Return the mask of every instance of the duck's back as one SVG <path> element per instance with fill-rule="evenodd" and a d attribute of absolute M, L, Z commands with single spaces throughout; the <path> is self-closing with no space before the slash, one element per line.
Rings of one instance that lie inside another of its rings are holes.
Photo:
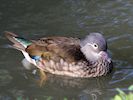
<path fill-rule="evenodd" d="M 33 43 L 26 48 L 26 52 L 28 52 L 31 56 L 34 55 L 34 56 L 39 54 L 37 53 L 42 53 L 42 58 L 47 61 L 52 60 L 56 62 L 59 62 L 61 58 L 62 59 L 67 62 L 69 63 L 73 62 L 77 62 L 81 60 L 84 60 L 85 58 L 83 54 L 80 50 L 80 46 L 79 44 L 80 40 L 76 38 L 59 37 L 58 37 L 48 37 L 46 38 L 42 38 L 38 40 L 34 40 L 32 41 Z"/>

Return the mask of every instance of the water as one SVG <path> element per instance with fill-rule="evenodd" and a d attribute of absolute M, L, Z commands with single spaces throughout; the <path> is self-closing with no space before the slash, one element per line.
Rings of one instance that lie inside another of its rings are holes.
<path fill-rule="evenodd" d="M 115 89 L 118 87 L 126 91 L 128 87 L 133 83 L 133 32 L 133 4 L 132 0 L 118 0 L 112 1 L 102 0 L 36 0 L 1 0 L 0 3 L 0 54 L 0 100 L 9 100 L 22 99 L 37 100 L 63 100 L 65 97 L 69 100 L 108 100 L 114 96 L 117 93 Z M 49 74 L 48 79 L 44 86 L 40 87 L 38 84 L 38 77 L 30 71 L 25 70 L 21 63 L 21 61 L 23 58 L 22 54 L 18 51 L 12 49 L 8 49 L 3 46 L 10 42 L 5 38 L 3 32 L 5 31 L 11 31 L 16 33 L 26 38 L 33 39 L 45 36 L 58 36 L 56 35 L 64 36 L 68 36 L 77 37 L 81 38 L 90 32 L 102 32 L 107 39 L 110 53 L 112 57 L 114 64 L 114 69 L 112 73 L 104 77 L 96 78 L 83 79 L 75 78 L 77 79 L 60 76 L 53 75 Z"/>

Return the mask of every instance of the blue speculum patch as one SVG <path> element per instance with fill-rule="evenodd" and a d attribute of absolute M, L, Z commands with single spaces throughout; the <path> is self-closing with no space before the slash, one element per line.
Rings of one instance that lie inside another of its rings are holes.
<path fill-rule="evenodd" d="M 32 59 L 36 60 L 40 60 L 41 57 L 39 56 L 30 56 Z"/>

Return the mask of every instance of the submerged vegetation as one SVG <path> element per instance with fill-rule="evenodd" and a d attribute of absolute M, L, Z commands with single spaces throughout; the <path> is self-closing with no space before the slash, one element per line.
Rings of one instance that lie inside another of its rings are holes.
<path fill-rule="evenodd" d="M 133 85 L 131 85 L 128 89 L 128 91 L 130 92 L 126 93 L 122 90 L 118 88 L 115 89 L 118 91 L 118 94 L 115 95 L 111 100 L 133 100 Z M 52 100 L 55 99 L 51 96 L 42 96 L 44 97 L 40 99 L 48 100 Z M 23 96 L 19 96 L 15 99 L 18 100 L 30 100 L 28 97 L 24 98 Z M 65 97 L 63 98 L 61 99 L 63 100 L 70 100 L 66 97 Z M 35 98 L 32 100 L 40 100 L 36 98 Z M 74 100 L 76 99 L 71 99 Z"/>
<path fill-rule="evenodd" d="M 54 100 L 53 97 L 49 96 L 43 96 L 45 97 L 41 99 L 45 100 Z M 23 96 L 18 96 L 16 100 L 31 100 L 27 97 L 28 98 L 21 97 Z M 65 97 L 61 100 L 69 100 L 69 99 Z M 41 100 L 36 98 L 34 99 L 32 100 Z M 74 100 L 76 99 L 71 99 Z"/>
<path fill-rule="evenodd" d="M 132 85 L 128 88 L 129 92 L 130 93 L 125 93 L 125 92 L 118 88 L 116 90 L 120 93 L 116 95 L 115 95 L 113 99 L 111 100 L 133 100 L 133 85 Z"/>

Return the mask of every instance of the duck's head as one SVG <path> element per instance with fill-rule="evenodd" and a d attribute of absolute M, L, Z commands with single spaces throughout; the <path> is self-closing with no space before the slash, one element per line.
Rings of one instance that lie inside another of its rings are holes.
<path fill-rule="evenodd" d="M 88 61 L 93 61 L 94 62 L 98 60 L 100 58 L 104 59 L 110 62 L 110 59 L 107 53 L 107 43 L 105 39 L 102 34 L 98 33 L 90 33 L 90 34 L 85 37 L 85 38 L 80 41 L 81 50 L 82 52 L 85 56 Z"/>

